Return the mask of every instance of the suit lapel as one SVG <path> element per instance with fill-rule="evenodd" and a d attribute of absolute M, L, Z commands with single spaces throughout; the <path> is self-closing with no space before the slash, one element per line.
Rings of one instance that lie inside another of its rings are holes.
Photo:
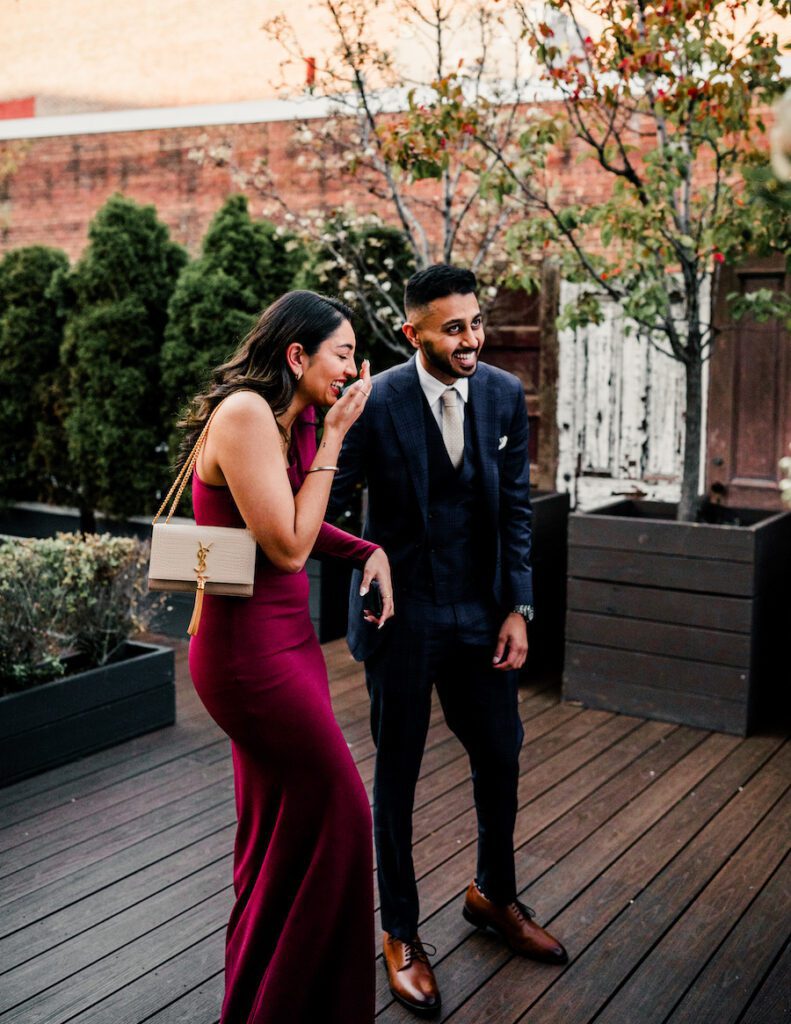
<path fill-rule="evenodd" d="M 401 449 L 414 486 L 422 517 L 426 520 L 428 501 L 428 457 L 422 392 L 414 363 L 415 356 L 398 372 L 392 375 L 389 385 L 391 392 L 390 400 L 387 404 L 393 425 L 394 434 Z"/>

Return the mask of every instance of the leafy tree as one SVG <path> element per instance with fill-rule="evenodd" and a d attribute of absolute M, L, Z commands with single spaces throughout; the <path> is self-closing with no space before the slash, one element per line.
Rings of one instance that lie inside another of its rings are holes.
<path fill-rule="evenodd" d="M 412 352 L 401 335 L 403 287 L 415 269 L 413 254 L 402 231 L 386 225 L 377 217 L 359 217 L 340 213 L 321 224 L 320 241 L 308 247 L 309 254 L 299 278 L 301 286 L 339 296 L 356 307 L 361 317 L 355 322 L 359 358 L 369 357 L 375 373 L 399 362 Z"/>
<path fill-rule="evenodd" d="M 488 132 L 462 94 L 445 117 L 442 148 L 438 144 L 436 119 L 426 115 L 416 127 L 427 141 L 420 159 L 442 163 L 448 148 L 465 153 L 470 143 L 464 127 L 474 122 L 474 138 L 483 152 L 496 159 L 503 204 L 521 210 L 522 215 L 508 232 L 513 261 L 529 268 L 538 252 L 556 258 L 566 279 L 580 283 L 576 300 L 561 312 L 560 325 L 577 326 L 602 320 L 601 300 L 613 300 L 653 345 L 683 365 L 686 381 L 686 421 L 679 519 L 694 519 L 697 513 L 702 421 L 702 370 L 718 331 L 713 321 L 722 264 L 739 262 L 756 251 L 788 250 L 789 214 L 751 200 L 749 171 L 766 163 L 762 109 L 782 89 L 777 36 L 760 28 L 761 17 L 738 38 L 733 23 L 745 6 L 736 0 L 548 0 L 544 20 L 537 23 L 522 0 L 511 1 L 522 22 L 523 38 L 562 105 L 562 115 L 526 113 L 515 145 L 504 146 Z M 611 188 L 602 201 L 581 203 L 559 189 L 555 170 L 562 151 L 566 158 L 591 159 Z M 788 313 L 785 298 L 763 292 L 735 310 L 763 316 Z M 770 0 L 765 6 L 787 14 L 787 0 Z"/>
<path fill-rule="evenodd" d="M 64 465 L 62 428 L 57 415 L 60 379 L 59 354 L 63 333 L 63 318 L 50 291 L 53 276 L 68 269 L 68 259 L 62 251 L 41 246 L 33 246 L 10 251 L 0 262 L 0 422 L 0 499 L 59 499 L 67 493 L 68 471 Z"/>
<path fill-rule="evenodd" d="M 168 319 L 161 356 L 163 411 L 166 422 L 172 426 L 185 403 L 204 385 L 212 368 L 226 360 L 253 325 L 258 314 L 277 297 L 295 286 L 295 276 L 304 257 L 300 245 L 266 221 L 254 221 L 250 216 L 246 197 L 239 195 L 229 198 L 214 218 L 203 241 L 201 257 L 182 269 L 168 306 Z"/>
<path fill-rule="evenodd" d="M 120 195 L 113 195 L 99 211 L 89 227 L 89 246 L 71 273 L 61 283 L 63 299 L 69 310 L 61 356 L 68 374 L 68 410 L 65 421 L 69 456 L 74 468 L 84 529 L 92 529 L 94 509 L 117 516 L 151 511 L 166 473 L 163 451 L 159 360 L 169 300 L 187 254 L 169 238 L 167 228 L 158 220 L 153 206 L 142 206 Z"/>
<path fill-rule="evenodd" d="M 506 270 L 509 257 L 501 242 L 508 215 L 499 206 L 491 178 L 496 177 L 496 158 L 479 153 L 475 168 L 470 168 L 473 122 L 464 126 L 468 144 L 459 155 L 449 147 L 438 161 L 430 150 L 425 161 L 419 136 L 401 139 L 402 127 L 394 112 L 406 105 L 418 120 L 427 110 L 440 119 L 455 108 L 460 94 L 481 106 L 474 123 L 485 120 L 488 132 L 505 146 L 512 138 L 526 86 L 517 46 L 504 58 L 502 42 L 516 23 L 489 0 L 395 0 L 385 7 L 362 0 L 321 0 L 315 7 L 326 28 L 326 52 L 310 59 L 317 76 L 310 92 L 330 101 L 330 116 L 297 124 L 291 145 L 295 166 L 314 169 L 322 188 L 329 182 L 344 184 L 358 196 L 370 196 L 382 221 L 397 229 L 416 269 L 441 260 L 469 265 L 486 285 L 495 285 Z M 224 145 L 194 156 L 229 166 L 241 187 L 264 197 L 272 217 L 284 217 L 295 230 L 319 247 L 343 255 L 342 272 L 365 259 L 354 233 L 367 212 L 325 203 L 320 209 L 307 211 L 302 203 L 285 199 L 280 183 L 262 155 L 249 162 Z M 371 336 L 391 351 L 387 360 L 403 357 L 403 342 L 377 311 L 391 307 L 400 282 L 392 281 L 390 293 L 362 275 L 345 273 L 347 298 L 364 313 Z M 295 26 L 283 15 L 270 19 L 263 28 L 281 47 L 285 64 L 305 61 Z M 438 186 L 427 189 L 416 182 L 423 177 L 435 178 Z M 400 57 L 395 52 L 397 39 L 410 41 Z"/>

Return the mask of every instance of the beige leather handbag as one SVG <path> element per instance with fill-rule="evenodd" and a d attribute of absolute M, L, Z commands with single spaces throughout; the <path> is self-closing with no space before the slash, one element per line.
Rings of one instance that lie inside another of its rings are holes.
<path fill-rule="evenodd" d="M 188 635 L 196 635 L 199 628 L 204 592 L 226 596 L 249 597 L 253 592 L 256 555 L 256 542 L 251 532 L 245 528 L 199 526 L 195 523 L 171 524 L 171 519 L 194 469 L 218 405 L 212 413 L 152 522 L 152 532 L 148 582 L 150 591 L 195 592 L 195 603 L 188 629 Z M 164 523 L 158 521 L 175 491 L 175 496 Z"/>

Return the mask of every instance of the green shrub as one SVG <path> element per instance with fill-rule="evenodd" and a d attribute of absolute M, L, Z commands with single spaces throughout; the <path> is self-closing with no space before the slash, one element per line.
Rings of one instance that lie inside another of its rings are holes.
<path fill-rule="evenodd" d="M 228 358 L 253 325 L 258 314 L 278 296 L 294 287 L 294 277 L 304 257 L 299 245 L 286 235 L 281 235 L 271 223 L 251 219 L 245 196 L 230 197 L 214 218 L 203 241 L 201 257 L 182 270 L 168 308 L 168 319 L 161 359 L 165 419 L 174 424 L 184 406 L 207 382 L 210 371 Z"/>
<path fill-rule="evenodd" d="M 125 638 L 148 627 L 161 601 L 147 593 L 148 544 L 135 538 L 61 533 L 54 539 L 9 540 L 0 546 L 0 693 L 23 689 L 61 676 L 65 671 L 62 655 L 79 654 L 81 670 L 103 664 Z"/>
<path fill-rule="evenodd" d="M 61 358 L 68 373 L 68 410 L 65 421 L 69 456 L 75 471 L 84 523 L 94 510 L 118 516 L 152 511 L 167 468 L 163 444 L 168 431 L 162 421 L 159 362 L 168 304 L 179 272 L 186 262 L 185 250 L 169 240 L 167 228 L 159 222 L 154 209 L 117 195 L 110 198 L 90 224 L 88 248 L 64 284 L 64 301 L 69 307 Z"/>
<path fill-rule="evenodd" d="M 51 291 L 52 277 L 67 270 L 69 264 L 65 253 L 41 245 L 12 250 L 0 262 L 0 499 L 58 500 L 68 496 L 68 469 L 63 460 L 64 436 L 58 413 L 59 402 L 62 397 L 62 382 L 59 370 L 59 354 L 63 333 L 63 316 Z"/>

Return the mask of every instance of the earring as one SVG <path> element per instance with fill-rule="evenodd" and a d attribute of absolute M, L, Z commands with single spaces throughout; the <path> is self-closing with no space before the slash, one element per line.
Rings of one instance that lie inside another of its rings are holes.
<path fill-rule="evenodd" d="M 296 382 L 300 381 L 303 374 L 303 372 L 301 368 L 299 371 L 294 374 Z"/>

